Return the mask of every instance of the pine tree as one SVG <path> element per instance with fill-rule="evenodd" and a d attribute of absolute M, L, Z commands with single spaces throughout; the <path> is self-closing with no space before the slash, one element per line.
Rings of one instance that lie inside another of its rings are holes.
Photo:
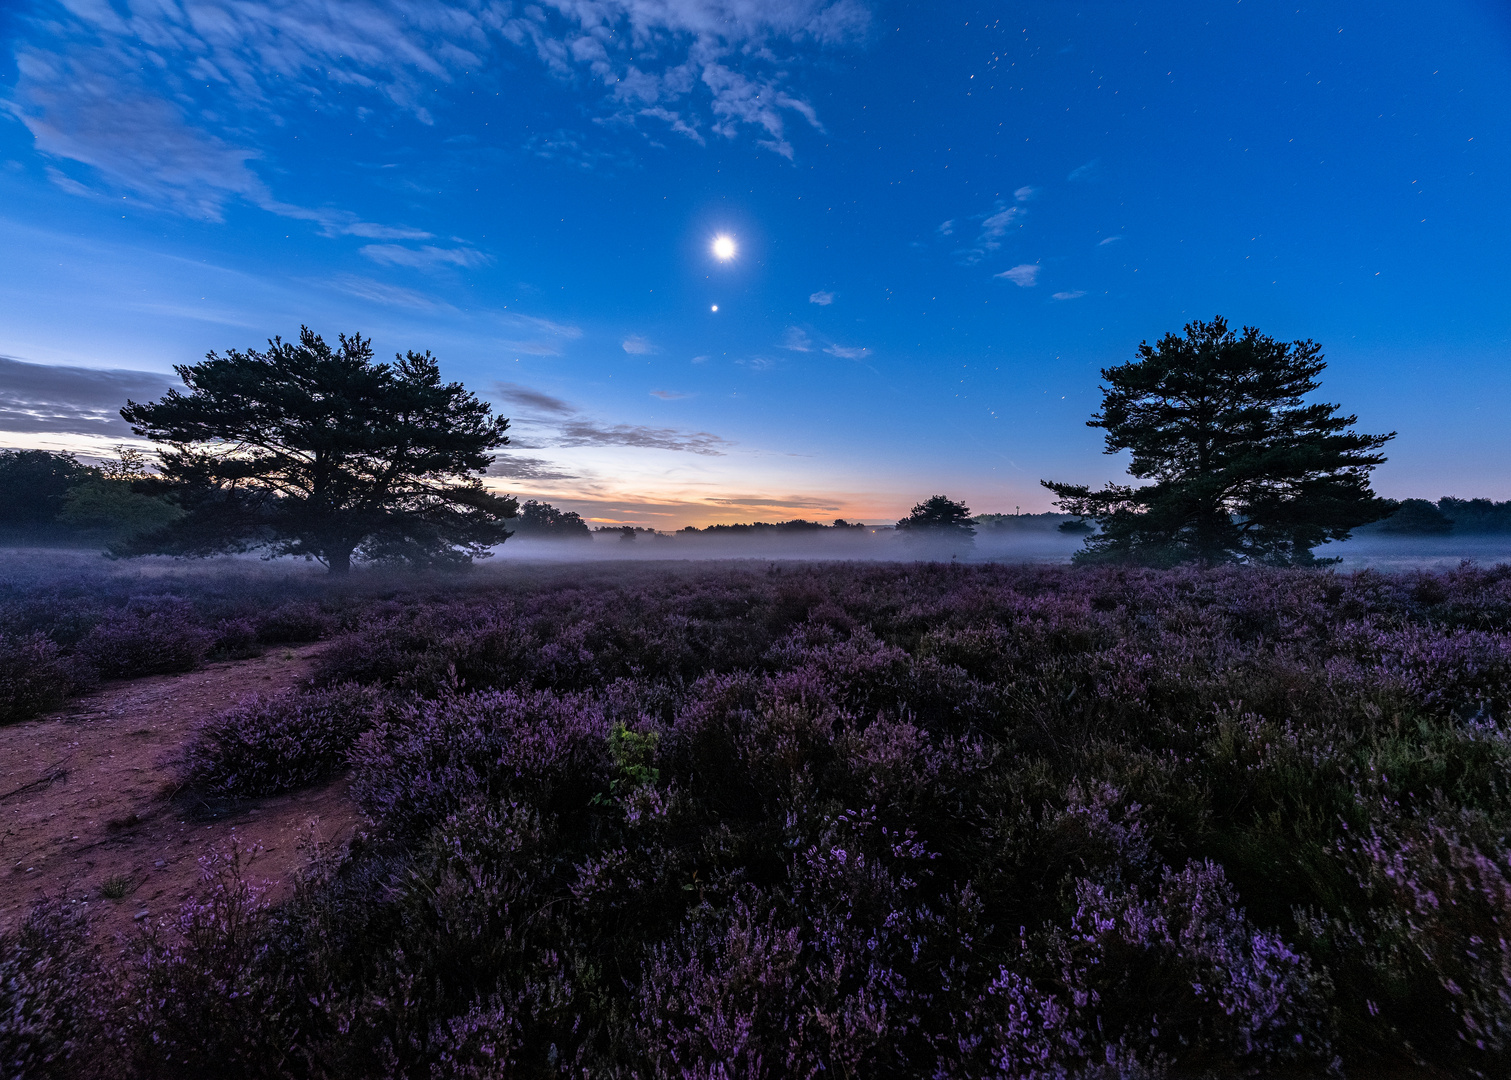
<path fill-rule="evenodd" d="M 509 535 L 504 522 L 515 514 L 517 502 L 485 491 L 479 477 L 493 461 L 491 451 L 508 444 L 507 423 L 458 383 L 443 383 L 432 354 L 409 352 L 390 363 L 374 363 L 370 340 L 342 335 L 337 350 L 305 327 L 297 344 L 271 339 L 268 350 L 209 354 L 204 362 L 175 368 L 189 392 L 170 391 L 159 403 L 128 403 L 120 412 L 138 434 L 169 446 L 161 453 L 159 477 L 141 484 L 167 495 L 186 512 L 178 521 L 127 542 L 118 552 L 196 554 L 262 548 L 271 554 L 315 557 L 337 574 L 349 570 L 353 557 L 422 565 L 466 563 Z"/>
<path fill-rule="evenodd" d="M 1278 565 L 1314 564 L 1311 548 L 1389 514 L 1395 504 L 1372 493 L 1368 474 L 1386 459 L 1378 452 L 1393 436 L 1354 433 L 1355 415 L 1339 415 L 1339 405 L 1306 402 L 1325 366 L 1320 347 L 1312 341 L 1279 342 L 1248 326 L 1235 335 L 1221 317 L 1187 324 L 1182 338 L 1169 333 L 1155 345 L 1141 343 L 1136 360 L 1103 370 L 1103 405 L 1087 426 L 1105 429 L 1105 453 L 1132 452 L 1128 473 L 1144 485 L 1109 484 L 1099 492 L 1080 485 L 1043 481 L 1065 511 L 1097 521 L 1100 532 L 1089 538 L 1077 561 L 1130 561 L 1150 564 L 1250 562 Z"/>
<path fill-rule="evenodd" d="M 896 529 L 917 535 L 942 538 L 973 539 L 976 532 L 969 509 L 963 502 L 954 501 L 943 495 L 936 495 L 913 507 L 909 516 L 896 522 Z"/>

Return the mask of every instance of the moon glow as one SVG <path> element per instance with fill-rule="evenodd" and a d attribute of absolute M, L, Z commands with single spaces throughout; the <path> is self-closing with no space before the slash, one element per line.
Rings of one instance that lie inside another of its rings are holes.
<path fill-rule="evenodd" d="M 736 245 L 732 237 L 725 235 L 718 235 L 712 243 L 712 254 L 721 261 L 727 261 L 733 258 L 736 253 Z"/>

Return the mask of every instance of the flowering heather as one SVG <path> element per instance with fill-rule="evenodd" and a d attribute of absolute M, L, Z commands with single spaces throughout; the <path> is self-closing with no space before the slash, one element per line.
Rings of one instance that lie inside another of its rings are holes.
<path fill-rule="evenodd" d="M 78 685 L 87 682 L 89 672 L 80 672 L 79 666 L 62 656 L 59 646 L 43 633 L 35 631 L 20 637 L 0 636 L 0 723 L 26 718 L 55 707 L 62 703 Z"/>
<path fill-rule="evenodd" d="M 71 1015 L 78 1045 L 118 1047 L 116 1076 L 1100 1077 L 1375 1074 L 1429 1067 L 1448 1077 L 1507 1075 L 1511 1050 L 1511 571 L 1467 568 L 1443 574 L 833 565 L 564 571 L 517 580 L 475 573 L 462 593 L 437 580 L 327 596 L 273 595 L 268 603 L 320 612 L 331 638 L 307 692 L 246 702 L 203 729 L 186 760 L 202 789 L 250 796 L 346 771 L 369 823 L 358 841 L 314 866 L 291 899 L 273 907 L 234 852 L 213 865 L 214 888 L 99 976 L 111 994 L 69 999 L 56 981 L 13 981 L 16 1016 Z M 37 923 L 59 965 L 84 954 L 62 924 Z M 202 628 L 258 614 L 206 605 L 184 590 Z M 48 655 L 73 656 L 89 627 Z M 7 633 L 49 633 L 14 617 Z"/>
<path fill-rule="evenodd" d="M 376 693 L 366 688 L 344 686 L 306 694 L 289 693 L 255 697 L 207 721 L 195 731 L 184 753 L 183 778 L 188 787 L 202 792 L 235 797 L 265 796 L 322 781 L 346 765 L 348 752 L 358 736 L 375 722 L 379 706 Z"/>

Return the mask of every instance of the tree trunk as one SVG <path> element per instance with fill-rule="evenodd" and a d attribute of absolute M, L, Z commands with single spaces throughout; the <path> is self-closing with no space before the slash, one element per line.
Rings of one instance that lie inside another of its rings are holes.
<path fill-rule="evenodd" d="M 328 552 L 327 556 L 329 573 L 333 575 L 344 575 L 350 573 L 352 548 L 346 548 L 342 550 Z"/>

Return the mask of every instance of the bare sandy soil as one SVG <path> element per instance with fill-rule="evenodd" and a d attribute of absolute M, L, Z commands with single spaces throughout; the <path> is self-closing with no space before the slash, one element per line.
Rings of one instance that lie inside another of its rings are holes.
<path fill-rule="evenodd" d="M 198 860 L 213 847 L 238 841 L 245 847 L 262 846 L 247 876 L 269 882 L 274 899 L 290 890 L 294 872 L 309 859 L 311 844 L 340 844 L 350 838 L 362 819 L 347 793 L 346 782 L 223 808 L 176 797 L 174 760 L 195 723 L 251 694 L 289 689 L 308 675 L 316 644 L 289 648 L 278 647 L 255 659 L 211 664 L 196 672 L 111 683 L 48 716 L 0 728 L 0 925 L 13 924 L 41 896 L 63 897 L 87 905 L 99 935 L 123 935 L 143 921 L 168 917 L 203 886 Z"/>

